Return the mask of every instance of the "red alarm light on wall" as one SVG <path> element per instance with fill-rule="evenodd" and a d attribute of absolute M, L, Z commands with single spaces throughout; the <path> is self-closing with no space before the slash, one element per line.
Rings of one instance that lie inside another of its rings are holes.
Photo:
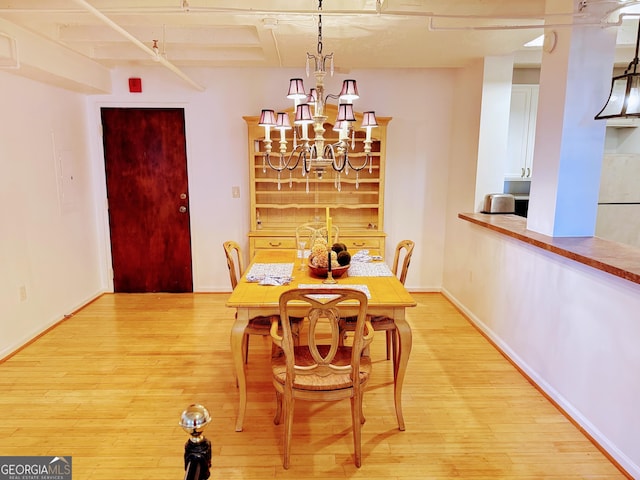
<path fill-rule="evenodd" d="M 141 93 L 142 89 L 141 78 L 130 78 L 128 79 L 129 85 L 129 91 L 132 93 Z"/>

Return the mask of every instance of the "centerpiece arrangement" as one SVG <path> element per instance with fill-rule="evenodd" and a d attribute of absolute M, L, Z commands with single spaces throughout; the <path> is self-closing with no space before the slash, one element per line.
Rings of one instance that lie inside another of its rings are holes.
<path fill-rule="evenodd" d="M 351 255 L 347 250 L 346 244 L 340 243 L 334 243 L 330 248 L 326 239 L 322 237 L 317 237 L 312 245 L 311 252 L 309 256 L 309 267 L 312 274 L 321 278 L 326 278 L 331 271 L 333 277 L 338 278 L 344 274 L 350 268 Z"/>

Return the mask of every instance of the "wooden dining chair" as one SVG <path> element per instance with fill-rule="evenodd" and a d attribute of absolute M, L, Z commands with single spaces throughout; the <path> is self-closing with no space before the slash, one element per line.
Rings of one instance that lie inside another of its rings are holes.
<path fill-rule="evenodd" d="M 240 279 L 244 273 L 244 264 L 241 250 L 239 244 L 234 241 L 225 241 L 223 245 L 226 257 L 232 289 L 235 289 Z M 242 346 L 243 350 L 244 363 L 248 363 L 249 339 L 249 335 L 258 335 L 265 336 L 269 335 L 272 321 L 274 319 L 279 320 L 278 316 L 261 316 L 250 319 L 248 324 L 245 328 Z"/>
<path fill-rule="evenodd" d="M 235 289 L 239 280 L 244 272 L 244 264 L 241 250 L 239 244 L 234 241 L 225 241 L 223 245 L 226 257 L 232 289 Z"/>
<path fill-rule="evenodd" d="M 402 240 L 396 246 L 392 271 L 399 279 L 402 284 L 405 284 L 407 274 L 415 244 L 412 240 Z"/>
<path fill-rule="evenodd" d="M 394 362 L 394 370 L 397 363 L 397 339 L 395 322 L 391 318 L 384 316 L 371 316 L 370 320 L 375 331 L 386 331 L 386 356 L 387 360 L 393 358 Z M 395 250 L 394 259 L 391 270 L 404 286 L 407 274 L 415 244 L 412 240 L 402 240 L 397 245 Z M 351 316 L 341 320 L 340 325 L 343 335 L 350 331 L 353 331 L 354 325 L 354 320 Z"/>
<path fill-rule="evenodd" d="M 272 357 L 272 379 L 276 394 L 277 403 L 274 424 L 280 424 L 284 413 L 284 444 L 283 467 L 288 470 L 290 464 L 291 444 L 295 401 L 335 401 L 350 398 L 351 402 L 354 449 L 354 463 L 359 468 L 361 464 L 361 427 L 365 420 L 362 410 L 363 393 L 371 374 L 371 360 L 362 354 L 373 339 L 374 331 L 366 316 L 367 298 L 362 291 L 344 288 L 327 289 L 313 288 L 286 290 L 279 298 L 281 330 L 276 321 L 272 323 L 271 336 L 275 345 L 281 348 L 280 355 Z M 354 340 L 352 346 L 346 346 L 341 342 L 339 324 L 340 310 L 348 300 L 351 310 L 357 308 L 357 319 L 354 326 Z M 306 312 L 302 319 L 304 336 L 296 347 L 292 332 L 292 318 L 299 318 L 300 312 Z"/>

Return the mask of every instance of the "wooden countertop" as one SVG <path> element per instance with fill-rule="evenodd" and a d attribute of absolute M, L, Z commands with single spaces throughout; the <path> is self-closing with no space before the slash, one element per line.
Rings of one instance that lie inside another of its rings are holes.
<path fill-rule="evenodd" d="M 640 284 L 640 249 L 597 237 L 551 237 L 526 229 L 526 218 L 510 214 L 503 215 L 475 213 L 458 213 L 459 218 L 508 236 L 542 249 L 578 262 L 635 283 Z"/>

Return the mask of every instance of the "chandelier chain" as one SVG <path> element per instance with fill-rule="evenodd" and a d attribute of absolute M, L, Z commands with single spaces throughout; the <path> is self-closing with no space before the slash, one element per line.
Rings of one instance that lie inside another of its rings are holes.
<path fill-rule="evenodd" d="M 319 14 L 318 27 L 318 33 L 317 54 L 322 57 L 323 44 L 322 37 L 322 17 L 321 13 Z M 318 8 L 319 12 L 323 11 L 322 10 L 322 0 L 319 0 L 319 6 Z"/>

